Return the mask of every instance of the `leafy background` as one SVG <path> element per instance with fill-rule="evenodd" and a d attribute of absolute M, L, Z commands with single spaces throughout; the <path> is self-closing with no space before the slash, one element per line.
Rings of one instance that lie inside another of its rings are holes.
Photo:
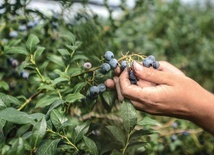
<path fill-rule="evenodd" d="M 126 99 L 122 104 L 117 101 L 115 91 L 109 90 L 99 96 L 97 100 L 91 100 L 85 99 L 89 87 L 103 82 L 108 78 L 113 76 L 112 71 L 105 76 L 96 71 L 103 61 L 102 56 L 107 49 L 114 52 L 116 58 L 120 59 L 121 53 L 132 52 L 147 55 L 153 54 L 159 60 L 166 60 L 179 68 L 209 91 L 214 92 L 214 44 L 214 34 L 213 29 L 214 25 L 213 2 L 206 0 L 203 4 L 197 3 L 186 5 L 177 0 L 169 2 L 158 0 L 154 1 L 146 0 L 137 0 L 133 8 L 126 6 L 126 0 L 122 0 L 118 6 L 112 6 L 106 1 L 102 4 L 91 1 L 69 1 L 63 0 L 59 1 L 63 10 L 59 13 L 54 11 L 50 14 L 45 14 L 39 11 L 27 7 L 30 1 L 17 0 L 13 1 L 4 0 L 0 7 L 0 92 L 0 154 L 90 154 L 94 155 L 99 154 L 132 154 L 194 154 L 198 155 L 213 154 L 214 150 L 213 144 L 214 140 L 213 136 L 187 121 L 173 118 L 153 116 L 135 110 L 131 104 Z M 104 7 L 109 11 L 110 17 L 101 17 L 92 11 L 86 11 L 87 3 Z M 92 62 L 92 69 L 86 70 L 82 67 L 84 62 Z M 86 8 L 73 11 L 71 7 L 77 3 Z M 114 9 L 121 9 L 121 15 L 113 17 Z M 11 59 L 15 59 L 18 63 L 11 63 Z M 70 17 L 71 10 L 74 14 Z"/>

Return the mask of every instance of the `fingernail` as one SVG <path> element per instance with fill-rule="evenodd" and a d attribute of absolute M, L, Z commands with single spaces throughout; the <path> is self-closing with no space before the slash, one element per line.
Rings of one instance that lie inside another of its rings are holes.
<path fill-rule="evenodd" d="M 142 67 L 139 63 L 135 62 L 134 63 L 134 70 L 136 71 L 140 71 L 138 72 L 142 71 Z"/>

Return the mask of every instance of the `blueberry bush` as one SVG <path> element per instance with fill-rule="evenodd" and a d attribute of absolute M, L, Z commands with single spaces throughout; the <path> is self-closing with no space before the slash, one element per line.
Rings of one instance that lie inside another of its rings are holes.
<path fill-rule="evenodd" d="M 214 25 L 213 4 L 208 0 L 203 5 L 197 4 L 189 6 L 183 4 L 176 0 L 171 2 L 143 0 L 136 0 L 133 9 L 127 6 L 126 0 L 121 0 L 121 4 L 114 6 L 106 0 L 102 3 L 87 0 L 83 1 L 70 1 L 62 0 L 58 2 L 62 8 L 61 12 L 50 11 L 46 13 L 29 7 L 31 1 L 17 0 L 5 0 L 0 3 L 0 155 L 48 155 L 52 154 L 73 155 L 127 155 L 150 154 L 180 154 L 189 155 L 214 154 L 214 137 L 188 121 L 173 118 L 153 116 L 136 110 L 128 100 L 117 94 L 115 90 L 106 88 L 104 83 L 106 79 L 114 77 L 114 68 L 118 66 L 122 69 L 129 67 L 129 76 L 131 84 L 137 84 L 137 79 L 131 69 L 132 60 L 140 61 L 144 66 L 156 69 L 160 66 L 157 60 L 166 60 L 177 66 L 207 89 L 214 93 L 214 85 L 213 81 L 214 73 L 214 47 L 213 43 L 214 37 L 213 29 Z M 102 17 L 87 8 L 88 4 L 105 8 L 109 12 L 109 17 Z M 80 9 L 73 11 L 71 7 L 77 3 L 81 5 Z M 113 16 L 115 10 L 120 10 L 121 14 L 117 17 Z"/>

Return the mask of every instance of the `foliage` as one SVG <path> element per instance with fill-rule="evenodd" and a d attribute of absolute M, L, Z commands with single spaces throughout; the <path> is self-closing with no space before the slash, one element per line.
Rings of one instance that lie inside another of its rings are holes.
<path fill-rule="evenodd" d="M 111 155 L 130 154 L 211 154 L 214 150 L 213 143 L 214 139 L 207 133 L 189 122 L 172 118 L 152 116 L 135 110 L 128 100 L 121 103 L 117 100 L 115 90 L 108 90 L 100 94 L 96 101 L 86 98 L 90 86 L 102 83 L 108 78 L 113 76 L 113 71 L 105 75 L 100 74 L 98 70 L 103 61 L 103 55 L 106 50 L 116 51 L 116 57 L 121 57 L 120 52 L 124 53 L 129 50 L 133 52 L 148 55 L 152 53 L 159 59 L 164 59 L 169 61 L 185 71 L 190 76 L 194 78 L 210 91 L 214 91 L 213 78 L 214 74 L 213 67 L 214 58 L 213 45 L 213 32 L 214 16 L 212 12 L 213 7 L 210 3 L 205 9 L 197 5 L 191 7 L 182 5 L 178 0 L 171 3 L 159 1 L 138 0 L 133 10 L 127 7 L 124 0 L 119 7 L 123 10 L 123 14 L 117 18 L 112 17 L 112 9 L 105 3 L 104 5 L 110 13 L 110 17 L 106 19 L 100 17 L 94 13 L 83 10 L 76 12 L 72 17 L 64 11 L 74 4 L 67 1 L 60 1 L 64 10 L 60 13 L 54 12 L 50 15 L 28 8 L 29 1 L 16 0 L 13 4 L 6 0 L 0 8 L 1 13 L 0 20 L 0 121 L 0 155 L 21 154 L 90 154 Z M 87 69 L 83 68 L 85 62 L 90 62 L 93 68 Z M 86 1 L 81 5 L 87 5 Z"/>

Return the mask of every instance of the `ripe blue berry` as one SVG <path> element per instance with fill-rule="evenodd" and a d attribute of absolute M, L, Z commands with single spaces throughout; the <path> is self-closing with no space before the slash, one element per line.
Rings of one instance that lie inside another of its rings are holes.
<path fill-rule="evenodd" d="M 91 86 L 89 89 L 89 93 L 88 97 L 92 99 L 98 98 L 97 97 L 99 93 L 99 87 L 97 86 Z"/>
<path fill-rule="evenodd" d="M 148 58 L 145 58 L 143 61 L 143 66 L 145 67 L 149 67 L 153 65 L 153 60 Z"/>
<path fill-rule="evenodd" d="M 85 62 L 83 65 L 84 68 L 86 69 L 90 69 L 92 66 L 93 65 L 89 62 Z"/>
<path fill-rule="evenodd" d="M 121 62 L 121 66 L 120 67 L 122 72 L 125 68 L 126 68 L 128 64 L 126 60 L 124 60 Z"/>
<path fill-rule="evenodd" d="M 108 61 L 110 61 L 113 57 L 114 59 L 114 54 L 110 51 L 106 51 L 104 55 L 104 58 Z"/>
<path fill-rule="evenodd" d="M 153 68 L 156 69 L 157 69 L 160 65 L 158 61 L 154 61 L 153 64 Z"/>
<path fill-rule="evenodd" d="M 29 21 L 27 24 L 28 29 L 29 28 L 33 28 L 36 24 L 35 21 Z"/>
<path fill-rule="evenodd" d="M 27 30 L 27 26 L 25 25 L 21 25 L 18 27 L 19 31 L 26 31 Z"/>
<path fill-rule="evenodd" d="M 9 34 L 10 37 L 13 38 L 17 37 L 18 36 L 18 32 L 16 31 L 11 31 Z"/>
<path fill-rule="evenodd" d="M 118 64 L 118 60 L 114 58 L 112 58 L 109 62 L 109 63 L 112 68 L 116 68 Z"/>
<path fill-rule="evenodd" d="M 106 90 L 106 85 L 103 83 L 102 83 L 98 85 L 99 91 L 100 92 L 102 93 L 103 92 Z"/>
<path fill-rule="evenodd" d="M 146 58 L 153 60 L 151 61 L 155 61 L 155 57 L 153 55 L 150 55 Z"/>
<path fill-rule="evenodd" d="M 134 73 L 133 70 L 130 70 L 129 73 L 129 79 L 132 85 L 133 84 L 137 84 L 137 78 Z"/>
<path fill-rule="evenodd" d="M 172 142 L 176 141 L 177 140 L 177 136 L 173 134 L 171 137 L 170 137 Z"/>
<path fill-rule="evenodd" d="M 108 63 L 103 63 L 100 68 L 100 73 L 105 74 L 106 74 L 110 71 L 111 67 Z"/>
<path fill-rule="evenodd" d="M 24 79 L 28 79 L 29 75 L 29 72 L 28 72 L 24 70 L 20 73 L 21 75 Z"/>

